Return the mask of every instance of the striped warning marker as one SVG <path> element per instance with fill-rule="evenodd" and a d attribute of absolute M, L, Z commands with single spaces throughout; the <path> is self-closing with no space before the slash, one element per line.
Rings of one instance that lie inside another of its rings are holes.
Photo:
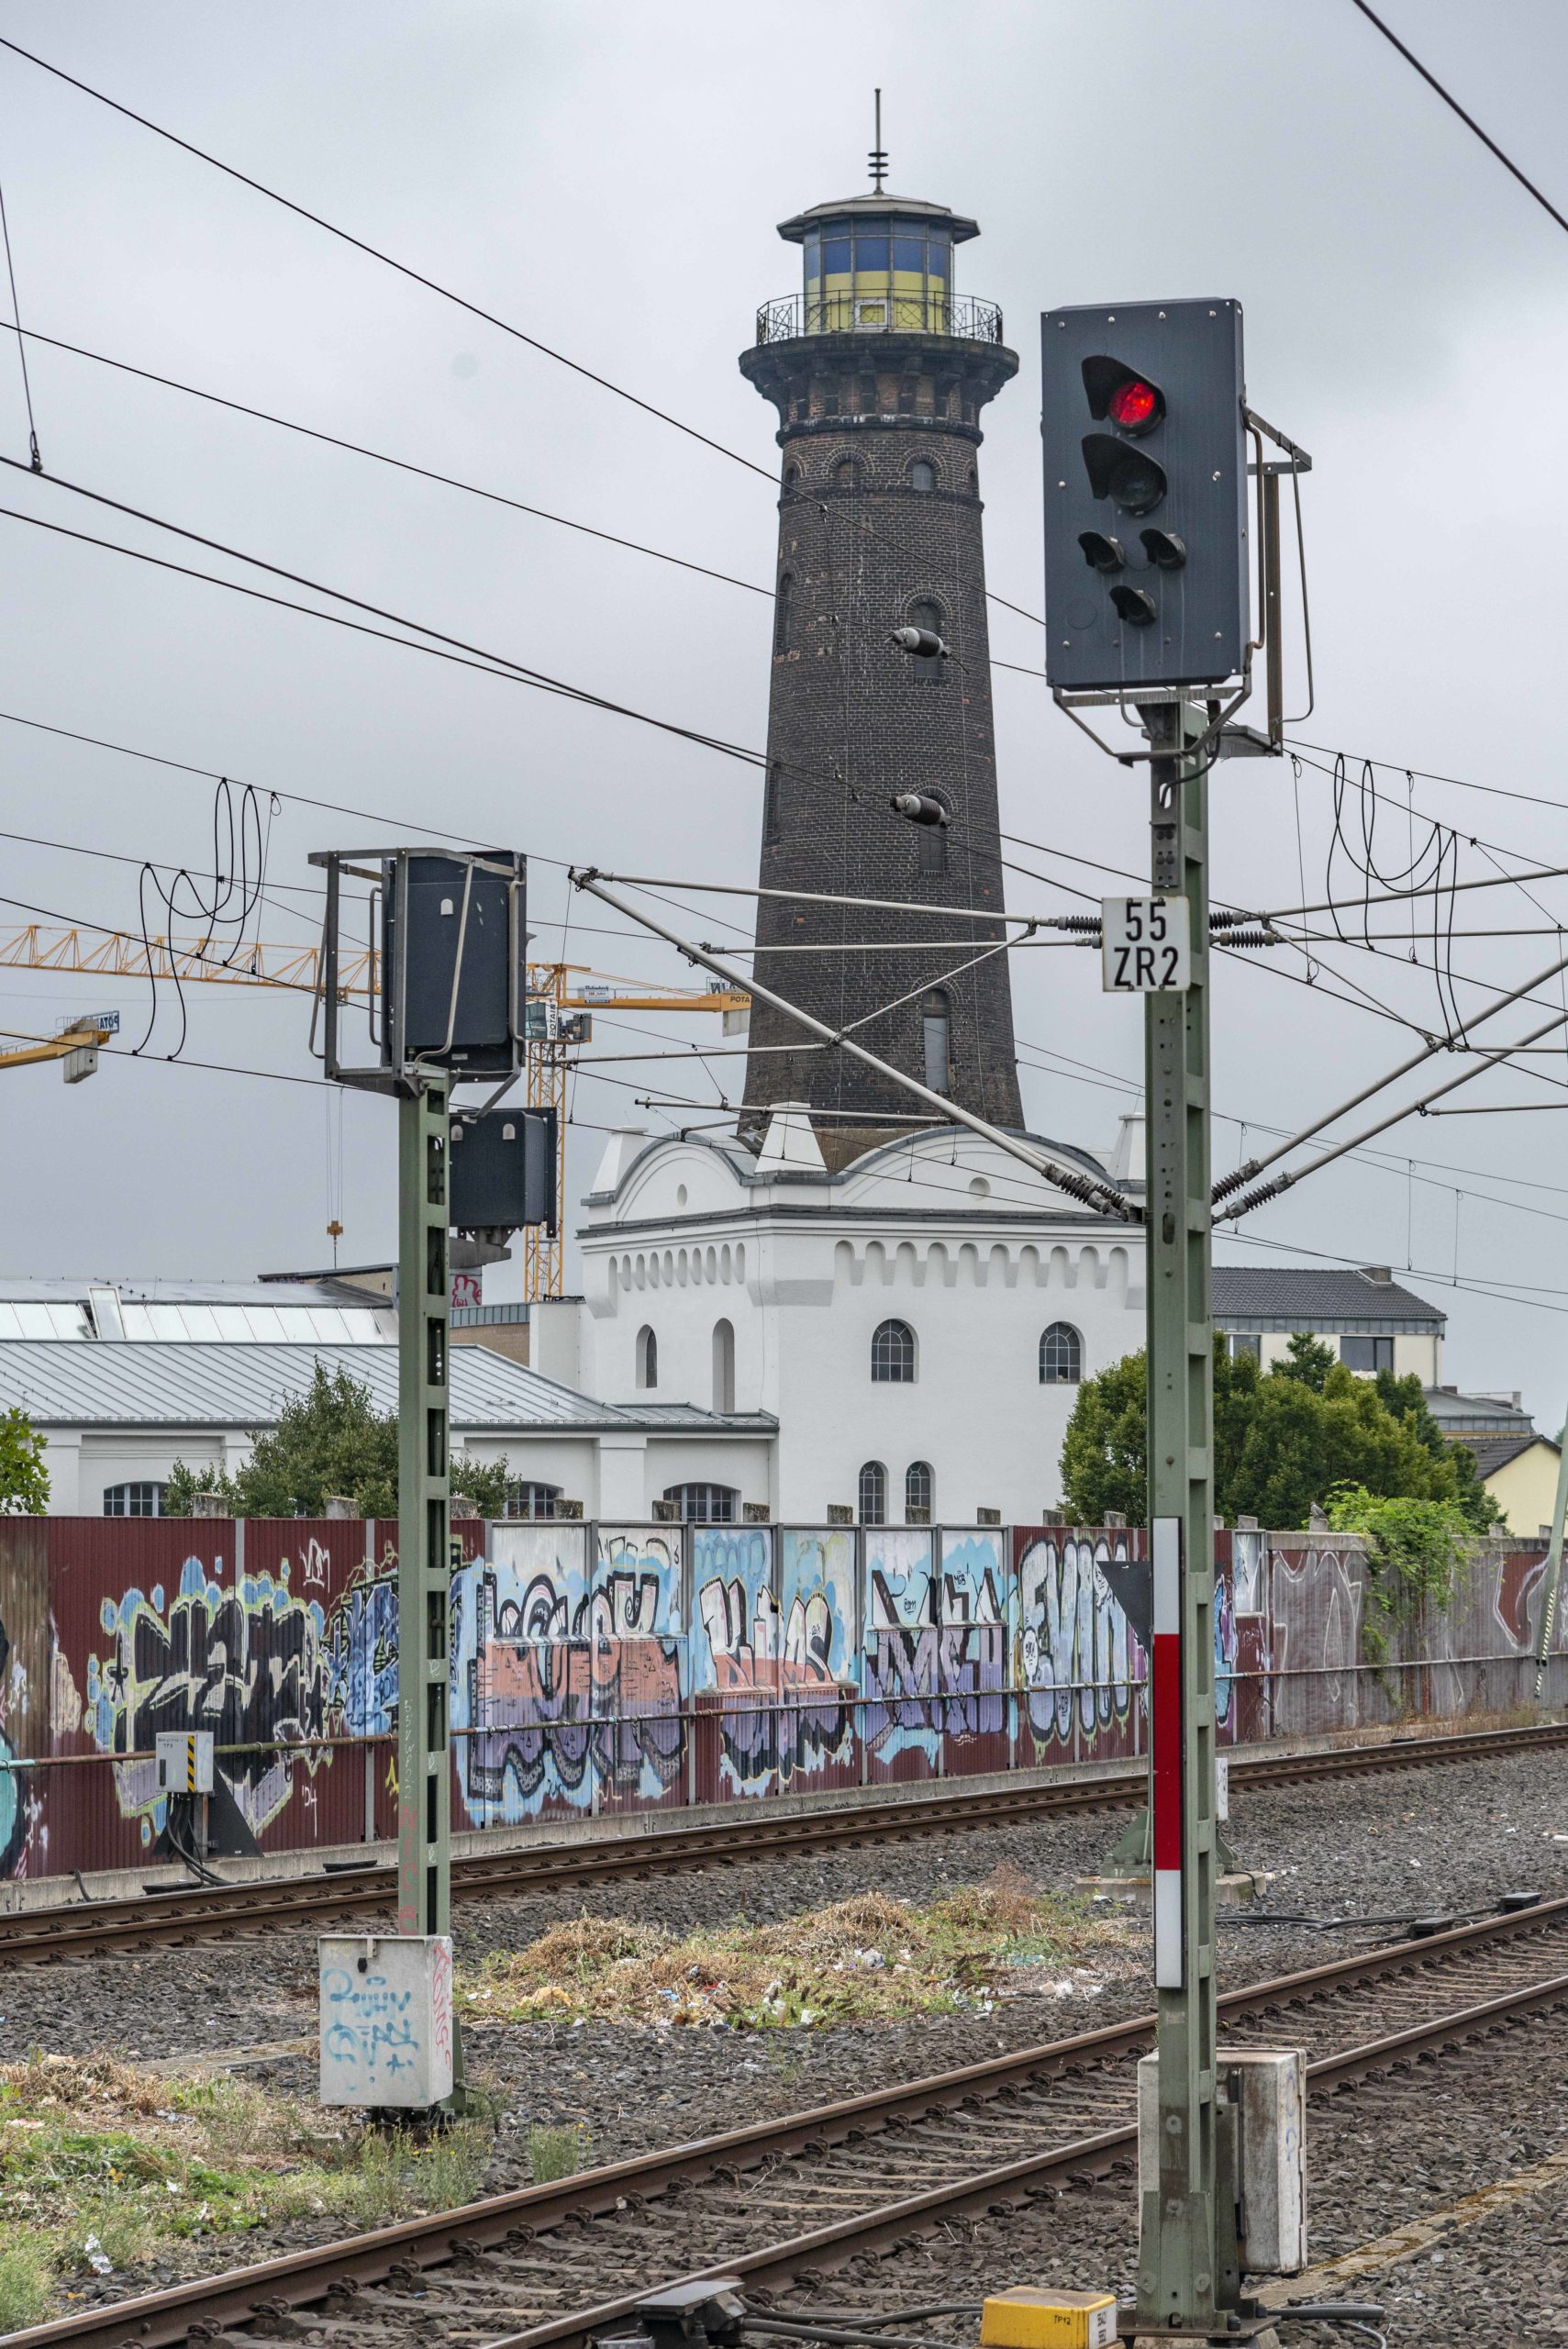
<path fill-rule="evenodd" d="M 1177 1517 L 1156 1517 L 1151 1527 L 1152 1604 L 1151 1715 L 1154 1975 L 1157 1988 L 1180 1989 L 1184 1983 L 1184 1949 L 1183 1925 L 1183 1689 L 1181 1618 L 1183 1524 Z"/>

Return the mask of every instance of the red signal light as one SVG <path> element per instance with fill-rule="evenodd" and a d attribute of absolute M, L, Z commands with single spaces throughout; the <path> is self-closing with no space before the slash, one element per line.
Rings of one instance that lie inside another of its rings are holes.
<path fill-rule="evenodd" d="M 1154 387 L 1140 378 L 1133 378 L 1119 384 L 1111 394 L 1107 404 L 1110 418 L 1125 429 L 1137 430 L 1154 420 L 1161 406 L 1160 395 Z"/>

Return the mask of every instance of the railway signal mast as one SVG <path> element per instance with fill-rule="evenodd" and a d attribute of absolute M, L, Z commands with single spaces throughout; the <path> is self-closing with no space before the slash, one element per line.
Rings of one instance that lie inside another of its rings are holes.
<path fill-rule="evenodd" d="M 557 1223 L 553 1113 L 495 1106 L 525 1071 L 528 1025 L 526 858 L 514 851 L 467 853 L 405 850 L 315 854 L 328 879 L 317 999 L 325 1074 L 332 1081 L 394 1096 L 399 1119 L 398 1882 L 395 1939 L 328 1941 L 322 1944 L 322 2099 L 385 2108 L 459 2109 L 463 2092 L 461 2040 L 451 2001 L 450 1645 L 450 1575 L 449 1327 L 450 1232 L 467 1232 L 493 1257 L 515 1229 Z M 358 882 L 381 948 L 368 1030 L 374 1059 L 356 1066 L 346 1058 L 341 969 L 345 880 Z M 462 1085 L 484 1085 L 486 1099 L 453 1114 L 452 1091 Z"/>
<path fill-rule="evenodd" d="M 1241 2298 L 1241 2267 L 1275 2264 L 1246 2242 L 1246 2182 L 1262 2151 L 1254 2120 L 1256 2059 L 1227 2059 L 1217 2043 L 1214 1920 L 1219 1857 L 1215 1718 L 1207 774 L 1218 754 L 1279 749 L 1277 473 L 1310 463 L 1246 408 L 1240 306 L 1228 299 L 1060 309 L 1042 317 L 1046 675 L 1059 707 L 1123 764 L 1149 766 L 1152 884 L 1148 897 L 1105 901 L 1104 985 L 1144 996 L 1147 1130 L 1148 1520 L 1152 1581 L 1151 1856 L 1158 2019 L 1155 2093 L 1141 2099 L 1140 2288 L 1121 2330 L 1136 2336 L 1236 2340 L 1257 2328 Z M 1229 724 L 1251 688 L 1249 434 L 1256 446 L 1271 713 L 1266 735 Z M 1146 751 L 1111 749 L 1079 711 L 1114 709 L 1141 727 Z M 1262 435 L 1288 451 L 1288 464 L 1264 467 Z M 1293 2068 L 1281 2057 L 1266 2081 L 1277 2092 Z"/>

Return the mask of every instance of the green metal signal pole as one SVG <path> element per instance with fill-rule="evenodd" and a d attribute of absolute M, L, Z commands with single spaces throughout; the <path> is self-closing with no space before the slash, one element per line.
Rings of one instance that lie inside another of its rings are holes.
<path fill-rule="evenodd" d="M 397 1933 L 426 1936 L 450 1932 L 450 1747 L 449 1713 L 450 1500 L 448 1187 L 450 1146 L 450 1075 L 444 1069 L 423 1067 L 409 1078 L 418 1089 L 399 1098 L 399 1662 Z M 463 2078 L 461 2037 L 454 2014 L 454 2107 L 461 2110 Z"/>
<path fill-rule="evenodd" d="M 1185 992 L 1151 993 L 1146 999 L 1149 1523 L 1154 1587 L 1154 1652 L 1151 1667 L 1152 1826 L 1159 2086 L 1158 2186 L 1143 2193 L 1137 2319 L 1140 2333 L 1224 2332 L 1224 2311 L 1239 2305 L 1233 2146 L 1218 2073 L 1214 1927 L 1218 1849 L 1215 1734 L 1207 815 L 1207 760 L 1182 754 L 1207 723 L 1201 709 L 1176 703 L 1149 705 L 1142 713 L 1151 745 L 1152 885 L 1157 896 L 1185 896 L 1190 914 L 1191 982 Z"/>

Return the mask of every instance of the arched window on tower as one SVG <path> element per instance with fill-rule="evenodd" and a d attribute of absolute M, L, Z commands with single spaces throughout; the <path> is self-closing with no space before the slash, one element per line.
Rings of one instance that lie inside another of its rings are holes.
<path fill-rule="evenodd" d="M 886 1522 L 886 1470 L 881 1462 L 868 1461 L 860 1469 L 858 1483 L 858 1518 L 862 1525 L 881 1526 Z"/>
<path fill-rule="evenodd" d="M 948 622 L 944 607 L 934 596 L 925 596 L 915 599 L 906 607 L 906 618 L 908 625 L 935 634 L 948 640 Z M 940 659 L 912 659 L 906 663 L 906 669 L 917 680 L 930 684 L 940 684 L 947 662 Z"/>
<path fill-rule="evenodd" d="M 931 1520 L 933 1506 L 933 1473 L 929 1463 L 918 1461 L 909 1464 L 906 1475 L 905 1510 L 906 1522 L 912 1525 L 928 1524 Z"/>
<path fill-rule="evenodd" d="M 769 844 L 778 843 L 783 835 L 782 789 L 783 785 L 783 763 L 775 759 L 769 767 L 764 792 L 764 843 Z"/>
<path fill-rule="evenodd" d="M 776 589 L 773 650 L 775 657 L 784 654 L 790 648 L 793 613 L 794 576 L 786 571 L 780 577 Z"/>
<path fill-rule="evenodd" d="M 1056 1322 L 1046 1329 L 1040 1341 L 1039 1375 L 1041 1384 L 1078 1384 L 1082 1377 L 1082 1340 L 1077 1330 L 1067 1323 Z"/>
<path fill-rule="evenodd" d="M 833 485 L 839 492 L 858 493 L 865 487 L 865 469 L 862 460 L 852 456 L 846 456 L 840 459 L 833 468 L 832 480 Z"/>
<path fill-rule="evenodd" d="M 658 1379 L 657 1340 L 651 1327 L 645 1324 L 639 1330 L 636 1341 L 636 1384 L 639 1389 L 649 1390 L 657 1386 Z"/>
<path fill-rule="evenodd" d="M 728 1319 L 721 1319 L 715 1324 L 712 1335 L 712 1408 L 716 1413 L 731 1414 L 735 1408 L 735 1340 L 733 1325 Z"/>
<path fill-rule="evenodd" d="M 873 1335 L 871 1356 L 871 1375 L 873 1383 L 914 1383 L 916 1375 L 916 1343 L 913 1331 L 906 1322 L 891 1318 L 878 1325 Z"/>
<path fill-rule="evenodd" d="M 936 824 L 927 824 L 915 827 L 918 874 L 927 876 L 940 876 L 947 873 L 949 864 L 948 847 L 949 832 L 947 827 Z M 951 809 L 947 795 L 940 790 L 926 795 L 935 799 L 951 815 Z"/>
<path fill-rule="evenodd" d="M 910 467 L 908 477 L 910 488 L 922 494 L 935 491 L 938 485 L 938 475 L 935 464 L 927 459 L 917 460 Z"/>
<path fill-rule="evenodd" d="M 930 989 L 921 998 L 920 1009 L 925 1084 L 932 1090 L 945 1095 L 951 1090 L 951 1001 L 943 989 Z"/>

